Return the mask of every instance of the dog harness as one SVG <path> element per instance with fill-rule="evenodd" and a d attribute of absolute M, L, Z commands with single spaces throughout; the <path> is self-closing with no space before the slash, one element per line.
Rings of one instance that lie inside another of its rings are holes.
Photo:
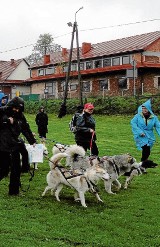
<path fill-rule="evenodd" d="M 65 169 L 63 166 L 56 166 L 63 176 L 70 185 L 70 186 L 74 188 L 72 185 L 68 180 L 75 177 L 84 175 L 84 173 L 81 173 L 77 170 L 76 169 L 70 170 Z M 85 178 L 90 192 L 95 193 L 99 192 L 98 191 L 96 184 L 95 184 L 90 180 L 84 176 L 84 178 Z"/>

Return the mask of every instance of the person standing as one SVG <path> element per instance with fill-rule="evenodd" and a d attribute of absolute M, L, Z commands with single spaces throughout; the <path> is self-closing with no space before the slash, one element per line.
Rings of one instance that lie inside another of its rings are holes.
<path fill-rule="evenodd" d="M 23 140 L 21 139 L 23 138 L 19 138 L 19 146 L 20 150 L 19 148 L 20 153 L 22 156 L 22 161 L 21 172 L 26 173 L 30 170 L 30 166 L 29 161 L 28 152 L 25 146 L 25 144 Z M 8 102 L 8 97 L 9 96 L 5 95 L 1 98 L 0 104 L 1 106 L 5 106 Z"/>
<path fill-rule="evenodd" d="M 86 103 L 84 106 L 83 113 L 79 115 L 76 121 L 76 125 L 75 140 L 77 144 L 78 145 L 83 147 L 85 151 L 90 150 L 90 155 L 93 155 L 98 156 L 99 153 L 98 148 L 96 144 L 96 139 L 95 124 L 96 124 L 95 120 L 92 115 L 93 113 L 94 108 L 93 104 L 89 103 Z"/>
<path fill-rule="evenodd" d="M 36 116 L 35 121 L 38 127 L 38 133 L 40 138 L 46 138 L 46 133 L 48 133 L 47 124 L 48 126 L 48 117 L 47 113 L 44 112 L 44 108 L 42 105 L 39 109 L 39 111 Z"/>
<path fill-rule="evenodd" d="M 9 96 L 5 95 L 1 98 L 0 106 L 5 106 L 8 102 L 8 97 Z"/>
<path fill-rule="evenodd" d="M 157 116 L 155 115 L 154 114 L 151 107 L 151 101 L 150 99 L 148 100 L 138 108 L 138 113 L 132 118 L 131 123 L 132 130 L 134 137 L 135 142 L 138 150 L 142 150 L 141 161 L 145 161 L 148 160 L 149 157 L 151 152 L 151 149 L 155 143 L 154 128 L 160 137 L 160 123 Z"/>
<path fill-rule="evenodd" d="M 9 195 L 19 195 L 20 181 L 21 168 L 20 157 L 20 142 L 19 137 L 21 133 L 25 136 L 27 140 L 31 145 L 35 145 L 36 141 L 33 135 L 29 125 L 23 113 L 24 109 L 24 102 L 22 98 L 18 97 L 14 97 L 6 106 L 0 108 L 0 181 L 10 173 Z"/>

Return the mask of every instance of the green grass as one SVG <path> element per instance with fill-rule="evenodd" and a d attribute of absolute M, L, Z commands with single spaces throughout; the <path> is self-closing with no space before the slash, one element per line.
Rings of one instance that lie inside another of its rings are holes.
<path fill-rule="evenodd" d="M 46 185 L 46 175 L 49 170 L 48 162 L 46 159 L 44 164 L 39 164 L 39 169 L 35 171 L 35 175 L 33 179 L 30 183 L 30 189 L 26 192 L 21 191 L 21 196 L 17 197 L 8 197 L 8 187 L 9 179 L 7 178 L 0 182 L 0 217 L 1 221 L 0 228 L 0 247 L 27 247 L 32 246 L 57 247 L 61 246 L 68 247 L 74 246 L 95 247 L 160 247 L 160 198 L 159 185 L 160 181 L 159 176 L 160 168 L 149 169 L 147 174 L 135 178 L 127 190 L 122 189 L 115 195 L 108 195 L 104 190 L 103 182 L 99 182 L 100 195 L 105 203 L 98 203 L 92 194 L 86 193 L 86 198 L 87 208 L 83 208 L 78 202 L 74 202 L 72 189 L 66 187 L 62 190 L 61 197 L 61 202 L 57 202 L 55 198 L 48 193 L 43 199 L 41 195 Z M 96 116 L 97 134 L 97 142 L 100 152 L 100 156 L 105 155 L 111 155 L 125 153 L 131 153 L 139 162 L 141 153 L 136 149 L 131 131 L 130 122 L 131 116 Z M 69 130 L 68 124 L 72 116 L 69 116 L 59 119 L 55 116 L 49 114 L 49 129 L 47 146 L 51 155 L 51 149 L 54 144 L 51 140 L 66 144 L 74 144 L 74 136 Z M 155 162 L 160 163 L 159 152 L 159 137 L 157 137 L 157 141 L 153 148 L 151 157 Z M 23 191 L 27 189 L 30 176 L 24 173 L 21 177 Z M 31 115 L 26 115 L 33 132 L 37 132 L 37 128 L 34 121 L 35 116 Z M 124 177 L 119 178 L 123 184 Z"/>

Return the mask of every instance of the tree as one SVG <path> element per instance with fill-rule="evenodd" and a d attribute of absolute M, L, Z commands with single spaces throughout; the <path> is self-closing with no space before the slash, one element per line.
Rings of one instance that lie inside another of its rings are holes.
<path fill-rule="evenodd" d="M 54 40 L 51 34 L 47 33 L 45 34 L 40 34 L 39 39 L 38 39 L 36 44 L 33 47 L 32 54 L 27 57 L 26 60 L 29 64 L 37 63 L 37 62 L 41 60 L 44 55 L 54 53 L 52 52 L 60 51 L 61 49 L 61 45 L 60 45 L 53 43 Z"/>

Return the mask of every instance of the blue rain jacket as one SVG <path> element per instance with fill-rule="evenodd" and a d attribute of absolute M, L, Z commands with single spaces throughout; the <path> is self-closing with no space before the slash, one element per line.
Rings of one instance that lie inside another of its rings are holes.
<path fill-rule="evenodd" d="M 143 149 L 141 147 L 145 145 L 152 147 L 155 141 L 155 136 L 153 130 L 154 130 L 154 128 L 160 137 L 160 123 L 157 116 L 152 112 L 151 105 L 151 101 L 150 99 L 145 102 L 145 103 L 138 107 L 138 112 L 133 118 L 131 121 L 132 130 L 138 151 L 139 150 Z M 147 122 L 146 124 L 146 120 L 142 113 L 142 106 L 145 106 L 150 113 L 151 114 L 149 118 L 148 117 Z M 143 134 L 145 134 L 145 136 L 140 136 Z"/>
<path fill-rule="evenodd" d="M 2 99 L 5 95 L 3 92 L 0 92 L 0 107 L 1 105 L 1 101 Z"/>

